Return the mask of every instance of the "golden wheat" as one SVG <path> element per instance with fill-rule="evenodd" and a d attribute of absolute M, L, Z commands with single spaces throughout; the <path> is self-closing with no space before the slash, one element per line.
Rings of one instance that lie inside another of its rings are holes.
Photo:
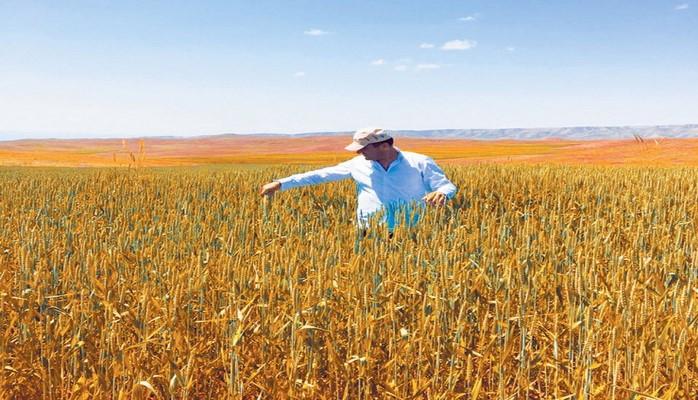
<path fill-rule="evenodd" d="M 445 169 L 460 191 L 447 208 L 429 210 L 416 230 L 397 230 L 393 240 L 378 229 L 362 239 L 352 224 L 355 203 L 353 183 L 345 182 L 281 193 L 266 205 L 256 193 L 262 182 L 299 170 L 288 167 L 234 169 L 225 167 L 137 170 L 1 169 L 0 179 L 0 398 L 83 398 L 465 398 L 694 398 L 698 397 L 697 216 L 698 172 L 688 168 L 663 169 L 485 165 Z"/>

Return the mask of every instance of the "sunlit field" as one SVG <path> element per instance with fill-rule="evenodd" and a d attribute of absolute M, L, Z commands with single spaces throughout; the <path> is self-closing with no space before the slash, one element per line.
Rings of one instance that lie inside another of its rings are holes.
<path fill-rule="evenodd" d="M 128 168 L 242 164 L 257 165 L 317 165 L 336 164 L 354 156 L 343 149 L 349 142 L 351 135 L 342 136 L 291 137 L 251 136 L 237 135 L 185 138 L 33 140 L 0 142 L 0 166 L 50 166 Z M 396 145 L 399 149 L 427 154 L 441 163 L 456 165 L 467 165 L 487 163 L 508 164 L 601 165 L 668 166 L 698 166 L 698 139 L 641 139 L 591 141 L 551 140 L 486 140 L 406 138 L 396 137 Z"/>
<path fill-rule="evenodd" d="M 0 177 L 0 398 L 212 399 L 225 398 L 451 398 L 476 399 L 561 398 L 591 399 L 690 398 L 698 397 L 698 243 L 696 239 L 698 172 L 691 168 L 524 165 L 446 165 L 445 171 L 460 190 L 446 208 L 430 209 L 417 229 L 397 231 L 392 240 L 378 228 L 361 239 L 352 223 L 356 197 L 350 181 L 280 193 L 267 203 L 258 196 L 259 185 L 272 179 L 312 168 L 308 166 L 80 169 L 2 168 Z"/>

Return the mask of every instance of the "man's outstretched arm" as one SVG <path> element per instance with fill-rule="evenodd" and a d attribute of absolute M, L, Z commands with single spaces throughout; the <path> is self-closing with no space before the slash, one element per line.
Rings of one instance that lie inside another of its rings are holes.
<path fill-rule="evenodd" d="M 446 177 L 444 173 L 432 159 L 428 157 L 423 173 L 423 179 L 432 192 L 428 193 L 423 199 L 427 204 L 434 205 L 443 205 L 446 201 L 454 196 L 457 190 L 454 184 Z"/>
<path fill-rule="evenodd" d="M 345 179 L 351 177 L 351 172 L 347 163 L 345 162 L 332 167 L 328 167 L 304 173 L 292 175 L 291 176 L 275 180 L 262 186 L 260 193 L 262 195 L 270 195 L 280 190 L 283 191 L 297 187 L 312 185 Z"/>

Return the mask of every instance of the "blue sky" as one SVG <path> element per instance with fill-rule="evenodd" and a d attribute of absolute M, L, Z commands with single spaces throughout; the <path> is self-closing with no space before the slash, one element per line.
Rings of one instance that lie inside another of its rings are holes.
<path fill-rule="evenodd" d="M 40 137 L 117 137 L 268 132 L 346 131 L 373 124 L 393 129 L 481 128 L 675 124 L 698 123 L 698 1 L 472 1 L 190 1 L 0 1 L 0 139 Z"/>

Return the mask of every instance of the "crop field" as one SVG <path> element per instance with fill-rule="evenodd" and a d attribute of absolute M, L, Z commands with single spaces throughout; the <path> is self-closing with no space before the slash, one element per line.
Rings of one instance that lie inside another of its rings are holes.
<path fill-rule="evenodd" d="M 270 165 L 335 164 L 347 159 L 349 155 L 344 149 L 351 134 L 344 136 L 282 137 L 231 135 L 185 138 L 101 139 L 43 140 L 0 141 L 0 166 L 108 167 L 117 168 L 223 165 L 233 164 Z M 577 165 L 698 166 L 698 139 L 669 139 L 572 141 L 552 139 L 544 140 L 477 140 L 398 137 L 395 144 L 401 149 L 427 154 L 440 162 L 462 165 L 492 163 Z"/>
<path fill-rule="evenodd" d="M 378 228 L 362 238 L 354 227 L 355 189 L 351 180 L 279 193 L 268 203 L 258 196 L 259 186 L 269 180 L 313 168 L 307 165 L 73 169 L 0 167 L 0 398 L 63 399 L 218 399 L 222 398 L 395 399 L 645 399 L 698 398 L 698 171 L 691 167 L 585 166 L 507 164 L 453 165 L 443 168 L 460 191 L 446 207 L 428 209 L 418 228 L 397 230 L 392 238 Z"/>

